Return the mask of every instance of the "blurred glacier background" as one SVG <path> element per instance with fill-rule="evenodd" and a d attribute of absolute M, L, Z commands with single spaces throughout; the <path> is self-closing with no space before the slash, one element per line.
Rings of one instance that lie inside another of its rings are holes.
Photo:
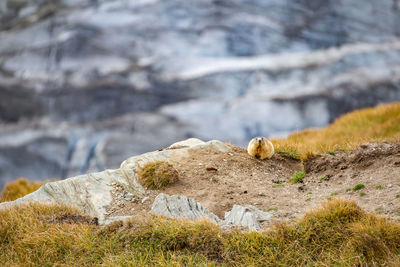
<path fill-rule="evenodd" d="M 67 177 L 83 173 L 117 167 L 127 157 L 164 147 L 176 141 L 192 137 L 204 139 L 218 139 L 243 146 L 254 136 L 283 137 L 291 132 L 310 127 L 323 127 L 342 114 L 360 108 L 400 100 L 400 2 L 394 0 L 191 0 L 0 0 L 0 189 L 6 181 L 22 176 L 35 180 Z"/>

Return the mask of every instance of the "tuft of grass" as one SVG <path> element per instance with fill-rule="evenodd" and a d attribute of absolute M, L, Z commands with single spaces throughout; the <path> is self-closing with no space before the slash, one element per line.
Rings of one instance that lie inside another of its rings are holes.
<path fill-rule="evenodd" d="M 366 193 L 364 192 L 360 192 L 360 194 L 359 194 L 361 197 L 366 195 Z"/>
<path fill-rule="evenodd" d="M 16 199 L 20 198 L 26 195 L 35 191 L 47 182 L 31 182 L 26 179 L 21 177 L 16 180 L 12 182 L 7 182 L 4 187 L 1 193 L 0 198 L 0 202 L 12 201 Z"/>
<path fill-rule="evenodd" d="M 295 173 L 294 173 L 292 177 L 290 178 L 289 182 L 292 183 L 296 183 L 301 182 L 304 178 L 306 174 L 305 171 L 300 171 Z"/>
<path fill-rule="evenodd" d="M 367 213 L 353 202 L 341 200 L 333 200 L 323 204 L 321 208 L 309 212 L 302 218 L 292 224 L 278 223 L 271 228 L 262 232 L 242 232 L 238 230 L 224 232 L 217 226 L 207 221 L 197 221 L 177 220 L 154 216 L 136 217 L 126 222 L 115 222 L 103 228 L 87 219 L 84 223 L 59 219 L 69 217 L 74 218 L 88 216 L 75 209 L 63 206 L 33 204 L 0 211 L 0 266 L 103 266 L 256 266 L 261 264 L 267 266 L 393 266 L 399 265 L 400 243 L 400 223 Z"/>
<path fill-rule="evenodd" d="M 352 190 L 352 188 L 348 188 L 347 187 L 346 192 L 351 192 Z"/>
<path fill-rule="evenodd" d="M 279 209 L 277 208 L 269 208 L 267 209 L 268 213 L 270 211 L 276 211 Z"/>
<path fill-rule="evenodd" d="M 173 166 L 173 165 L 165 161 L 159 161 L 153 162 L 148 163 L 141 168 L 138 169 L 137 172 L 138 181 L 144 186 L 149 189 L 161 189 L 167 186 L 176 182 L 179 178 L 179 174 L 177 170 Z"/>
<path fill-rule="evenodd" d="M 300 154 L 295 149 L 287 148 L 280 148 L 282 149 L 277 149 L 276 152 L 283 155 L 285 157 L 294 159 L 299 160 L 300 158 Z"/>
<path fill-rule="evenodd" d="M 399 198 L 400 198 L 400 194 L 398 194 L 394 197 Z"/>
<path fill-rule="evenodd" d="M 312 198 L 308 198 L 304 201 L 308 201 L 307 202 L 312 200 L 310 199 Z"/>
<path fill-rule="evenodd" d="M 400 102 L 394 102 L 394 103 L 383 105 L 373 108 L 369 108 L 352 112 L 344 115 L 340 117 L 327 127 L 322 129 L 308 129 L 294 133 L 283 139 L 276 139 L 272 140 L 276 150 L 288 151 L 292 150 L 297 152 L 303 161 L 310 157 L 323 153 L 339 151 L 340 150 L 349 151 L 366 142 L 400 142 Z"/>
<path fill-rule="evenodd" d="M 384 186 L 382 185 L 378 185 L 374 187 L 376 188 L 374 189 L 380 190 L 384 189 Z"/>
<path fill-rule="evenodd" d="M 325 176 L 321 177 L 320 176 L 320 180 L 321 182 L 327 180 L 327 177 Z"/>
<path fill-rule="evenodd" d="M 336 153 L 332 151 L 328 151 L 327 154 L 334 156 L 336 155 Z"/>
<path fill-rule="evenodd" d="M 275 184 L 271 186 L 273 187 L 272 188 L 284 187 L 284 184 Z"/>
<path fill-rule="evenodd" d="M 365 186 L 364 184 L 358 184 L 352 188 L 353 191 L 357 191 L 362 189 L 366 187 Z"/>
<path fill-rule="evenodd" d="M 331 193 L 331 196 L 337 196 L 338 194 L 338 192 L 335 192 Z"/>

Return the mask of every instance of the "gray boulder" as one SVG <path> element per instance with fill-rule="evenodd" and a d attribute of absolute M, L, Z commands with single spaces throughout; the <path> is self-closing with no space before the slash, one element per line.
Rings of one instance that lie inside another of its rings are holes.
<path fill-rule="evenodd" d="M 151 210 L 151 213 L 171 218 L 195 220 L 203 219 L 207 219 L 215 223 L 220 225 L 223 230 L 228 230 L 232 227 L 242 227 L 252 231 L 256 231 L 261 229 L 261 223 L 270 220 L 272 217 L 272 213 L 264 212 L 251 205 L 242 206 L 238 205 L 234 205 L 231 211 L 225 213 L 225 220 L 222 220 L 202 206 L 200 203 L 193 199 L 185 196 L 180 196 L 174 195 L 170 196 L 162 193 L 156 197 Z"/>
<path fill-rule="evenodd" d="M 251 205 L 242 206 L 238 205 L 234 205 L 231 211 L 225 213 L 225 219 L 222 226 L 232 227 L 230 226 L 241 226 L 249 229 L 255 231 L 261 229 L 261 223 L 267 221 L 271 219 L 273 215 L 270 213 L 262 211 Z"/>
<path fill-rule="evenodd" d="M 193 199 L 182 196 L 173 195 L 171 196 L 161 193 L 156 198 L 153 204 L 151 209 L 151 213 L 158 215 L 165 216 L 171 218 L 185 219 L 194 220 L 203 219 L 207 219 L 215 223 L 220 224 L 221 220 L 217 216 L 210 212 L 206 209 L 198 202 Z"/>

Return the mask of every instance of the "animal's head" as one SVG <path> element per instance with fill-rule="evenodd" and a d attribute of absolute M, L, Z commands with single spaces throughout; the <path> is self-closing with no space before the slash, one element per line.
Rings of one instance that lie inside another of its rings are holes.
<path fill-rule="evenodd" d="M 265 143 L 265 138 L 263 137 L 257 137 L 256 140 L 256 144 L 262 145 L 261 144 Z"/>

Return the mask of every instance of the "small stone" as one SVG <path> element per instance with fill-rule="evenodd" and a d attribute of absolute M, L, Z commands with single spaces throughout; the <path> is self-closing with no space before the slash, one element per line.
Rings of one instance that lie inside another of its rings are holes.
<path fill-rule="evenodd" d="M 148 200 L 151 199 L 147 196 L 145 197 L 140 201 L 143 203 L 144 203 Z"/>
<path fill-rule="evenodd" d="M 265 193 L 263 192 L 259 192 L 258 195 L 261 196 L 265 196 Z"/>
<path fill-rule="evenodd" d="M 393 187 L 393 184 L 388 184 L 387 187 L 389 188 Z"/>
<path fill-rule="evenodd" d="M 129 193 L 125 195 L 125 198 L 129 200 L 136 198 L 135 197 L 135 195 L 133 193 Z"/>

